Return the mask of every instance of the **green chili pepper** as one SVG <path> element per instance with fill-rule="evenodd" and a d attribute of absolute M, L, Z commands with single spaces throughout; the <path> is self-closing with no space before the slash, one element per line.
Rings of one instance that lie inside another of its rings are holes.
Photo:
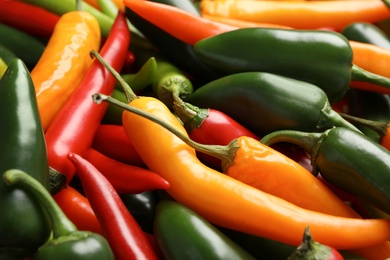
<path fill-rule="evenodd" d="M 47 158 L 46 146 L 36 101 L 35 89 L 29 72 L 22 60 L 16 58 L 10 62 L 6 71 L 0 81 L 0 111 L 4 111 L 0 115 L 0 142 L 4 151 L 0 157 L 0 174 L 9 169 L 16 168 L 26 171 L 46 188 L 49 189 L 49 168 Z M 41 209 L 37 201 L 31 198 L 29 192 L 18 189 L 11 189 L 4 184 L 4 182 L 0 182 L 0 208 L 4 210 L 0 217 L 0 247 L 4 252 L 4 248 L 19 248 L 34 251 L 48 239 L 50 235 L 50 227 L 47 220 L 46 214 Z"/>
<path fill-rule="evenodd" d="M 390 49 L 390 39 L 388 35 L 376 25 L 372 23 L 364 22 L 354 22 L 345 27 L 341 32 L 345 37 L 349 40 L 366 43 L 373 44 L 382 48 L 386 49 Z"/>
<path fill-rule="evenodd" d="M 107 260 L 114 259 L 113 253 L 106 239 L 99 234 L 86 231 L 79 231 L 76 227 L 67 217 L 50 194 L 40 183 L 23 171 L 15 169 L 7 170 L 3 175 L 3 179 L 6 184 L 10 186 L 18 186 L 31 193 L 34 198 L 38 200 L 49 216 L 53 232 L 53 236 L 48 242 L 41 246 L 34 256 L 35 260 L 48 259 L 81 259 L 103 259 Z"/>
<path fill-rule="evenodd" d="M 296 30 L 269 28 L 241 28 L 198 41 L 194 46 L 194 52 L 198 58 L 214 70 L 225 75 L 239 72 L 258 71 L 273 73 L 308 82 L 318 86 L 326 92 L 331 103 L 335 103 L 345 96 L 350 87 L 351 80 L 368 82 L 388 88 L 390 87 L 390 79 L 369 72 L 352 64 L 353 52 L 348 40 L 339 33 L 322 30 Z"/>
<path fill-rule="evenodd" d="M 7 65 L 14 59 L 18 57 L 8 48 L 1 44 L 0 45 L 0 57 Z"/>
<path fill-rule="evenodd" d="M 357 128 L 344 119 L 331 108 L 325 92 L 313 84 L 269 73 L 261 72 L 246 72 L 229 75 L 210 82 L 196 89 L 193 94 L 189 97 L 188 102 L 196 106 L 207 108 L 212 108 L 223 112 L 242 124 L 259 136 L 278 130 L 287 129 L 306 131 L 320 131 L 335 126 L 345 126 L 358 131 Z"/>
<path fill-rule="evenodd" d="M 267 145 L 271 145 L 278 142 L 290 142 L 302 146 L 311 156 L 312 164 L 315 172 L 319 171 L 324 179 L 330 183 L 351 194 L 377 207 L 387 213 L 390 213 L 390 152 L 385 148 L 368 137 L 362 134 L 343 127 L 337 127 L 327 130 L 322 133 L 312 133 L 288 130 L 283 130 L 274 132 L 262 138 L 261 142 Z"/>
<path fill-rule="evenodd" d="M 0 23 L 0 35 L 3 35 L 0 38 L 0 44 L 6 48 L 23 61 L 29 70 L 33 68 L 41 56 L 46 46 L 36 38 L 20 30 L 5 24 Z"/>
<path fill-rule="evenodd" d="M 163 200 L 158 203 L 154 225 L 154 233 L 158 244 L 161 249 L 164 256 L 168 259 L 206 259 L 210 260 L 215 259 L 243 259 L 247 260 L 256 259 L 231 240 L 211 224 L 196 213 L 178 202 L 167 200 Z"/>

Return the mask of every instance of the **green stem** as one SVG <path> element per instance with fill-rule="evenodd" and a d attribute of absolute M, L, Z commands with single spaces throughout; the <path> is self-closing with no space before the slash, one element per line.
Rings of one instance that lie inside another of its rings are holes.
<path fill-rule="evenodd" d="M 113 67 L 109 65 L 97 51 L 93 50 L 91 52 L 91 56 L 95 57 L 116 79 L 122 86 L 127 98 L 127 101 L 128 103 L 137 98 L 139 98 L 137 96 L 131 88 L 127 83 Z"/>
<path fill-rule="evenodd" d="M 130 74 L 124 74 L 121 76 L 125 82 L 126 81 L 129 86 L 130 84 L 133 91 L 138 91 L 142 90 L 148 86 L 152 85 L 153 80 L 156 76 L 157 72 L 157 62 L 155 58 L 154 57 L 150 57 L 142 66 L 136 73 Z M 120 86 L 122 91 L 123 90 L 123 86 Z"/>
<path fill-rule="evenodd" d="M 365 119 L 342 113 L 339 114 L 345 119 L 358 124 L 361 124 L 371 129 L 377 133 L 381 136 L 385 135 L 388 132 L 386 131 L 389 126 L 389 123 L 381 122 L 370 120 Z"/>
<path fill-rule="evenodd" d="M 387 0 L 382 0 L 382 1 L 387 7 L 388 8 L 390 9 L 390 2 Z"/>
<path fill-rule="evenodd" d="M 71 222 L 58 205 L 55 201 L 51 195 L 43 185 L 35 179 L 23 171 L 15 169 L 6 171 L 3 175 L 3 179 L 7 185 L 11 186 L 12 185 L 18 184 L 29 190 L 34 194 L 36 198 L 40 203 L 46 210 L 50 218 L 53 230 L 53 238 L 55 239 L 59 237 L 67 235 L 78 231 L 76 226 Z"/>
<path fill-rule="evenodd" d="M 389 89 L 390 89 L 390 79 L 386 77 L 373 73 L 370 72 L 361 68 L 356 65 L 352 65 L 351 76 L 351 80 L 354 81 L 358 81 L 370 83 Z"/>
<path fill-rule="evenodd" d="M 234 139 L 228 146 L 214 145 L 206 145 L 198 143 L 192 140 L 187 136 L 169 124 L 157 118 L 151 114 L 136 108 L 123 103 L 109 96 L 97 93 L 92 96 L 94 102 L 98 104 L 104 101 L 122 108 L 128 111 L 143 117 L 163 127 L 179 138 L 185 143 L 197 151 L 219 158 L 222 161 L 227 165 L 233 164 L 233 156 L 238 148 L 237 143 Z"/>

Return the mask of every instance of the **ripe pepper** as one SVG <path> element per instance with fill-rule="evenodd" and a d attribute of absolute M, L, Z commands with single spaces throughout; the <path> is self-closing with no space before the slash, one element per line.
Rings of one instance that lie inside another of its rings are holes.
<path fill-rule="evenodd" d="M 5 112 L 0 114 L 0 142 L 2 146 L 6 151 L 1 154 L 0 159 L 0 172 L 15 168 L 26 171 L 47 189 L 49 189 L 49 170 L 45 142 L 39 116 L 34 88 L 29 72 L 22 60 L 15 58 L 10 63 L 4 75 L 0 81 L 0 110 Z M 8 213 L 0 213 L 0 250 L 7 248 L 18 248 L 32 251 L 33 252 L 49 238 L 50 232 L 50 228 L 45 213 L 41 210 L 37 201 L 30 196 L 30 192 L 17 188 L 13 188 L 7 187 L 1 180 L 0 185 L 0 207 Z"/>
<path fill-rule="evenodd" d="M 335 103 L 343 98 L 349 89 L 351 81 L 366 82 L 372 83 L 378 88 L 388 91 L 390 84 L 390 79 L 377 73 L 366 70 L 356 62 L 354 56 L 358 57 L 364 55 L 355 53 L 355 49 L 345 37 L 336 32 L 321 30 L 297 30 L 270 28 L 240 28 L 203 39 L 194 44 L 194 52 L 198 58 L 215 71 L 225 75 L 235 73 L 253 71 L 260 71 L 272 73 L 308 82 L 318 86 L 326 92 L 331 103 Z M 238 52 L 236 46 L 241 46 Z"/>
<path fill-rule="evenodd" d="M 112 249 L 116 259 L 158 259 L 154 251 L 142 230 L 121 200 L 119 195 L 111 184 L 94 166 L 77 154 L 71 153 L 67 157 L 75 166 L 77 170 L 87 197 L 98 219 L 104 234 Z"/>
<path fill-rule="evenodd" d="M 24 62 L 30 71 L 34 68 L 44 52 L 45 46 L 43 43 L 33 36 L 21 30 L 11 26 L 4 23 L 0 23 L 0 35 L 3 35 L 0 38 L 0 44 L 8 49 Z"/>
<path fill-rule="evenodd" d="M 62 15 L 56 26 L 52 36 L 38 62 L 31 72 L 36 91 L 37 99 L 44 131 L 47 130 L 51 122 L 81 80 L 92 63 L 92 59 L 89 56 L 89 50 L 100 48 L 100 31 L 96 19 L 88 13 L 81 11 L 74 11 Z"/>
<path fill-rule="evenodd" d="M 327 130 L 321 133 L 312 133 L 289 130 L 276 131 L 262 138 L 261 142 L 268 145 L 281 141 L 295 143 L 303 147 L 311 155 L 314 172 L 319 171 L 324 179 L 330 183 L 355 196 L 377 207 L 387 213 L 390 213 L 390 152 L 385 148 L 379 144 L 374 142 L 368 137 L 362 134 L 343 127 L 336 127 Z"/>
<path fill-rule="evenodd" d="M 94 135 L 106 111 L 107 106 L 96 107 L 90 97 L 94 92 L 100 91 L 110 95 L 115 87 L 115 79 L 98 61 L 94 60 L 90 57 L 84 57 L 85 53 L 78 55 L 77 60 L 83 57 L 93 62 L 87 70 L 84 76 L 69 96 L 53 119 L 45 134 L 48 152 L 49 165 L 57 171 L 65 175 L 69 184 L 75 173 L 75 169 L 72 163 L 67 159 L 67 154 L 71 152 L 83 154 L 89 149 L 93 141 Z M 123 66 L 125 54 L 127 50 L 130 40 L 130 35 L 125 18 L 124 13 L 120 12 L 116 20 L 108 37 L 100 51 L 110 64 L 118 70 Z M 90 52 L 87 45 L 83 47 L 83 52 Z M 89 13 L 83 13 L 90 17 Z M 49 103 L 49 97 L 45 100 Z M 50 99 L 51 104 L 54 100 Z M 95 46 L 89 46 L 93 49 Z"/>
<path fill-rule="evenodd" d="M 188 102 L 197 106 L 211 108 L 221 111 L 228 115 L 246 127 L 258 136 L 262 136 L 276 130 L 287 129 L 292 129 L 306 131 L 318 131 L 335 126 L 345 126 L 358 131 L 357 128 L 344 119 L 332 109 L 325 92 L 315 85 L 305 82 L 270 73 L 260 72 L 244 72 L 225 76 L 210 82 L 197 88 L 192 95 L 188 98 Z"/>
<path fill-rule="evenodd" d="M 154 233 L 165 258 L 168 259 L 241 259 L 249 260 L 255 258 L 201 216 L 186 206 L 178 202 L 170 200 L 163 200 L 158 203 L 156 210 L 156 214 L 154 222 Z"/>
<path fill-rule="evenodd" d="M 37 36 L 43 37 L 47 37 L 47 38 L 51 36 L 55 26 L 59 19 L 59 16 L 41 7 L 20 1 L 0 0 L 0 22 L 8 25 L 32 35 Z"/>
<path fill-rule="evenodd" d="M 128 105 L 118 102 L 108 96 L 96 93 L 93 97 L 94 102 L 111 101 L 134 113 L 124 112 L 123 121 L 126 133 L 149 168 L 162 176 L 170 183 L 170 187 L 167 191 L 174 199 L 195 211 L 213 224 L 277 240 L 281 242 L 293 245 L 298 245 L 301 239 L 301 233 L 305 226 L 309 225 L 318 242 L 333 246 L 338 249 L 356 248 L 379 244 L 389 239 L 390 221 L 383 219 L 358 219 L 333 216 L 304 209 L 277 197 L 261 191 L 214 170 L 201 163 L 196 156 L 195 151 L 175 135 L 181 133 L 185 136 L 186 131 L 180 122 L 161 101 L 151 97 L 137 97 L 130 101 Z M 159 118 L 158 122 L 165 122 L 163 126 L 178 130 L 173 134 L 151 121 L 153 118 Z M 165 160 L 170 163 L 161 164 L 161 154 L 164 154 Z M 258 216 L 262 216 L 262 221 L 258 221 Z M 146 116 L 150 113 L 155 116 Z M 158 148 L 155 143 L 159 143 Z M 180 171 L 180 175 L 175 174 Z"/>
<path fill-rule="evenodd" d="M 358 21 L 360 22 L 355 22 L 348 25 L 340 32 L 349 40 L 360 42 L 373 44 L 382 48 L 386 49 L 390 49 L 390 39 L 388 35 L 376 25 L 372 23 Z"/>
<path fill-rule="evenodd" d="M 52 227 L 52 238 L 40 247 L 38 251 L 34 255 L 34 259 L 93 259 L 114 259 L 113 253 L 105 238 L 98 234 L 86 231 L 79 231 L 76 227 L 66 216 L 56 203 L 50 194 L 40 183 L 23 171 L 15 169 L 7 170 L 3 175 L 3 179 L 6 184 L 11 186 L 15 185 L 19 185 L 25 190 L 30 191 L 33 197 L 36 198 L 47 213 L 50 219 L 50 223 Z"/>
<path fill-rule="evenodd" d="M 329 27 L 334 28 L 339 31 L 348 24 L 357 21 L 375 22 L 390 17 L 390 12 L 384 4 L 380 1 L 291 1 L 256 1 L 246 0 L 220 1 L 202 0 L 200 5 L 202 13 L 213 15 L 238 19 L 248 21 L 274 23 L 289 26 L 298 29 L 315 29 L 323 27 Z"/>

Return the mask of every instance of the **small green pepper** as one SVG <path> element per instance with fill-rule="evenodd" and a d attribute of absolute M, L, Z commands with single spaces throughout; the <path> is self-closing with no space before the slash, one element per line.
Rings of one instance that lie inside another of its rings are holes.
<path fill-rule="evenodd" d="M 344 97 L 350 87 L 351 80 L 369 82 L 383 87 L 390 88 L 390 79 L 369 72 L 353 64 L 353 51 L 348 41 L 342 34 L 330 31 L 320 30 L 299 30 L 268 28 L 242 28 L 223 33 L 198 41 L 194 46 L 194 52 L 198 58 L 218 73 L 227 74 L 252 71 L 261 71 L 277 74 L 311 83 L 321 88 L 327 93 L 329 100 L 332 104 Z"/>
<path fill-rule="evenodd" d="M 154 227 L 154 233 L 158 244 L 161 249 L 164 256 L 168 259 L 184 259 L 188 260 L 193 259 L 206 259 L 211 260 L 216 259 L 242 259 L 249 260 L 256 259 L 231 240 L 215 227 L 196 213 L 178 202 L 169 200 L 161 200 L 157 206 Z"/>
<path fill-rule="evenodd" d="M 388 35 L 376 25 L 372 23 L 364 22 L 354 22 L 345 27 L 341 32 L 348 40 L 372 44 L 380 47 L 386 49 L 390 49 L 390 39 Z"/>
<path fill-rule="evenodd" d="M 49 216 L 53 232 L 52 238 L 46 243 L 40 247 L 38 251 L 34 255 L 34 260 L 53 259 L 63 260 L 72 259 L 77 259 L 81 260 L 88 259 L 94 259 L 109 260 L 114 259 L 113 253 L 106 239 L 99 234 L 86 231 L 79 231 L 76 227 L 67 217 L 50 194 L 40 183 L 23 171 L 15 169 L 7 170 L 3 175 L 3 179 L 6 184 L 14 187 L 18 186 L 23 189 L 30 192 L 34 197 L 46 211 Z"/>
<path fill-rule="evenodd" d="M 280 142 L 287 142 L 294 143 L 304 148 L 311 156 L 314 173 L 320 172 L 321 176 L 328 182 L 358 198 L 377 207 L 387 213 L 390 213 L 390 152 L 385 148 L 368 137 L 362 134 L 343 127 L 336 127 L 327 130 L 321 133 L 305 132 L 289 130 L 283 130 L 274 132 L 262 138 L 261 141 L 263 144 L 270 145 Z"/>
<path fill-rule="evenodd" d="M 215 109 L 223 112 L 231 117 L 245 126 L 258 136 L 262 136 L 276 130 L 289 129 L 305 131 L 320 131 L 335 126 L 345 126 L 358 131 L 357 128 L 344 119 L 332 109 L 324 91 L 315 85 L 302 81 L 297 80 L 274 74 L 262 72 L 244 72 L 225 76 L 204 85 L 195 90 L 193 94 L 189 97 L 188 102 L 196 106 Z"/>
<path fill-rule="evenodd" d="M 0 174 L 9 169 L 17 168 L 27 172 L 47 189 L 49 189 L 49 169 L 47 157 L 46 144 L 37 106 L 35 90 L 30 74 L 23 61 L 17 58 L 10 62 L 6 71 L 0 81 L 0 110 L 4 112 L 0 114 L 0 142 L 4 151 L 0 157 Z M 6 210 L 7 214 L 0 214 L 0 248 L 17 248 L 26 249 L 33 252 L 49 238 L 50 234 L 50 227 L 48 219 L 44 211 L 41 210 L 37 201 L 30 197 L 29 191 L 25 191 L 20 189 L 11 189 L 4 184 L 4 182 L 0 182 L 0 208 Z"/>

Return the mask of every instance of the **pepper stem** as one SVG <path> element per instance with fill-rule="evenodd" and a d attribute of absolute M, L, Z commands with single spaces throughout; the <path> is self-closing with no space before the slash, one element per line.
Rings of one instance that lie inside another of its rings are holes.
<path fill-rule="evenodd" d="M 358 81 L 370 83 L 386 88 L 390 89 L 390 79 L 386 77 L 373 73 L 370 72 L 358 66 L 353 64 L 352 66 L 351 73 L 351 80 L 354 81 Z"/>
<path fill-rule="evenodd" d="M 143 117 L 153 122 L 158 124 L 166 129 L 179 138 L 185 143 L 197 151 L 216 157 L 228 165 L 233 164 L 233 160 L 231 154 L 234 153 L 238 149 L 236 139 L 235 139 L 229 144 L 225 146 L 219 145 L 207 145 L 195 142 L 187 136 L 180 131 L 173 127 L 169 124 L 157 118 L 151 114 L 134 107 L 130 106 L 119 101 L 109 96 L 97 93 L 92 96 L 94 102 L 98 104 L 104 101 L 117 106 L 123 109 Z"/>
<path fill-rule="evenodd" d="M 18 184 L 31 191 L 39 202 L 46 210 L 50 218 L 52 226 L 54 239 L 71 234 L 78 231 L 77 227 L 71 222 L 46 189 L 42 184 L 32 177 L 23 171 L 15 169 L 11 169 L 6 171 L 3 175 L 3 179 L 7 185 L 11 186 L 17 184 Z"/>
<path fill-rule="evenodd" d="M 347 120 L 354 123 L 361 124 L 371 129 L 376 132 L 381 136 L 385 135 L 387 132 L 387 128 L 389 127 L 389 123 L 382 122 L 370 120 L 365 119 L 342 113 L 340 113 L 341 116 Z"/>
<path fill-rule="evenodd" d="M 131 88 L 127 83 L 113 67 L 109 65 L 97 51 L 93 50 L 90 53 L 91 56 L 96 58 L 119 82 L 123 88 L 125 94 L 127 99 L 127 102 L 130 102 L 135 99 L 138 98 L 137 96 Z"/>

